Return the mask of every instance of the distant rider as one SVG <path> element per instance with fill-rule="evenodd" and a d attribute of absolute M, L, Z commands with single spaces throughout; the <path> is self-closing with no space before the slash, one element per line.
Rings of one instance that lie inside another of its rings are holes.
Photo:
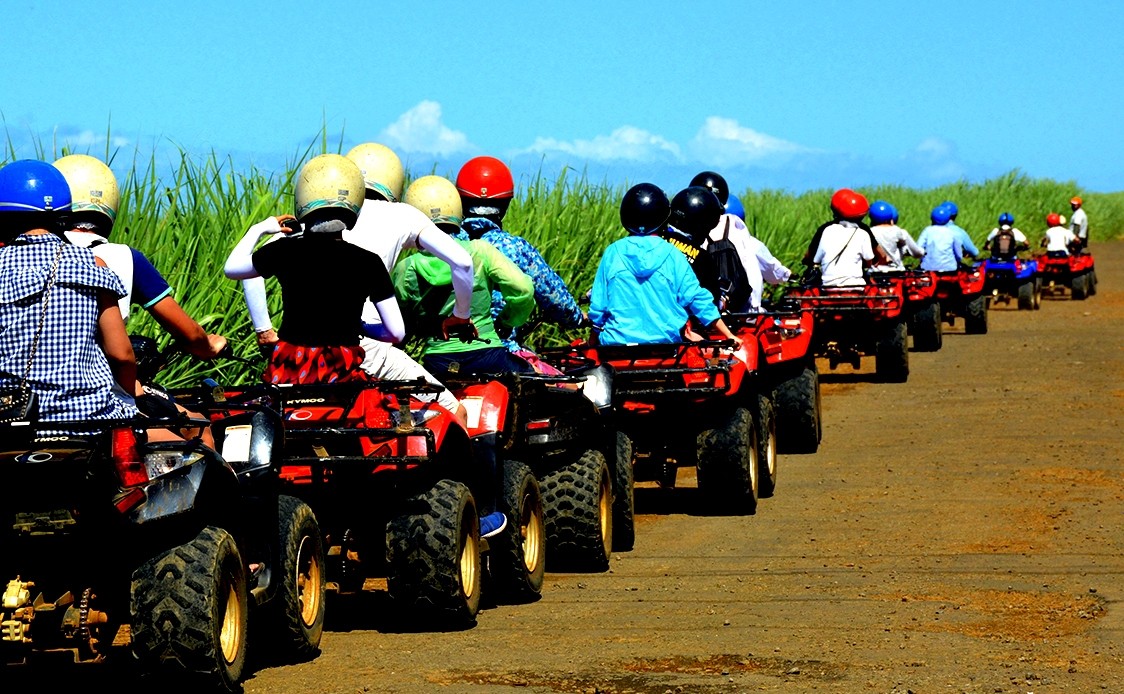
<path fill-rule="evenodd" d="M 1080 242 L 1082 249 L 1087 248 L 1088 242 L 1088 220 L 1086 212 L 1083 208 L 1083 202 L 1081 197 L 1075 196 L 1070 201 L 1072 212 L 1069 228 Z"/>
<path fill-rule="evenodd" d="M 860 286 L 866 284 L 864 269 L 877 261 L 885 263 L 889 257 L 878 245 L 871 230 L 863 221 L 869 209 L 869 204 L 864 196 L 850 189 L 840 189 L 832 195 L 830 206 L 833 216 L 833 221 L 820 227 L 813 238 L 818 240 L 818 244 L 810 259 L 812 264 L 821 267 L 821 285 L 831 287 Z"/>
<path fill-rule="evenodd" d="M 925 252 L 920 264 L 921 270 L 941 272 L 953 272 L 961 269 L 961 259 L 964 254 L 963 235 L 950 226 L 951 210 L 943 205 L 939 205 L 931 211 L 931 224 L 922 231 L 918 238 L 918 244 Z"/>
<path fill-rule="evenodd" d="M 1058 213 L 1051 213 L 1046 216 L 1047 228 L 1039 246 L 1046 249 L 1047 257 L 1066 257 L 1070 255 L 1072 248 L 1080 248 L 1080 241 L 1071 231 L 1062 224 L 1061 217 Z"/>
<path fill-rule="evenodd" d="M 872 232 L 878 244 L 889 258 L 889 262 L 876 264 L 871 270 L 883 272 L 906 270 L 902 257 L 906 255 L 916 258 L 924 257 L 925 252 L 915 241 L 909 232 L 897 225 L 897 210 L 889 202 L 878 200 L 871 204 L 868 214 Z"/>
<path fill-rule="evenodd" d="M 1030 247 L 1028 240 L 1024 233 L 1014 226 L 1014 216 L 1008 212 L 1003 212 L 998 219 L 998 226 L 989 232 L 982 249 L 990 252 L 992 258 L 999 260 L 1013 260 L 1017 255 L 1018 251 L 1026 250 Z"/>

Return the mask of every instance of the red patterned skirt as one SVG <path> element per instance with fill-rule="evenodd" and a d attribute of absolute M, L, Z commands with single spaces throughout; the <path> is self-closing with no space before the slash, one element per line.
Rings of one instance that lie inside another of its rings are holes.
<path fill-rule="evenodd" d="M 317 346 L 297 345 L 280 340 L 274 347 L 269 363 L 263 374 L 263 381 L 272 384 L 295 384 L 338 383 L 369 380 L 367 374 L 359 367 L 366 353 L 360 346 Z"/>

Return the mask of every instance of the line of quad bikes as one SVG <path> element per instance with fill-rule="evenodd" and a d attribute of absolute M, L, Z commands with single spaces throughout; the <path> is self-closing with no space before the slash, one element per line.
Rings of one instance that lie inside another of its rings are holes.
<path fill-rule="evenodd" d="M 1083 253 L 1064 258 L 989 260 L 948 274 L 912 270 L 874 275 L 860 288 L 787 285 L 761 314 L 725 316 L 744 342 L 738 351 L 727 341 L 609 347 L 579 343 L 541 353 L 565 375 L 470 377 L 450 384 L 470 412 L 466 430 L 447 411 L 414 397 L 434 391 L 421 381 L 331 385 L 222 387 L 214 383 L 170 392 L 179 403 L 203 418 L 87 423 L 89 435 L 54 434 L 48 423 L 20 422 L 2 432 L 0 470 L 5 488 L 0 556 L 0 658 L 25 668 L 54 658 L 81 663 L 125 659 L 153 677 L 234 692 L 247 671 L 248 645 L 268 663 L 298 662 L 317 656 L 330 596 L 362 591 L 369 580 L 383 581 L 397 617 L 411 624 L 471 625 L 482 605 L 528 602 L 541 595 L 545 571 L 605 571 L 612 553 L 634 548 L 634 483 L 674 487 L 678 468 L 694 467 L 704 508 L 714 514 L 750 514 L 777 489 L 777 453 L 814 454 L 822 439 L 818 357 L 834 367 L 873 355 L 875 379 L 903 383 L 909 375 L 909 334 L 914 352 L 939 350 L 944 326 L 962 318 L 965 333 L 986 333 L 989 304 L 1016 302 L 1019 309 L 1036 310 L 1045 291 L 1082 299 L 1097 292 L 1092 255 Z M 217 444 L 213 450 L 197 440 L 149 442 L 147 430 L 210 424 Z M 477 499 L 493 498 L 510 521 L 503 533 L 480 538 Z M 152 383 L 168 356 L 137 337 L 142 377 Z"/>

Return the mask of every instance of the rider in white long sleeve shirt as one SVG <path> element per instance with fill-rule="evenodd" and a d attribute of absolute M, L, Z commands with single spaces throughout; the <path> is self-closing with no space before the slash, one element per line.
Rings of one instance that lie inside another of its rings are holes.
<path fill-rule="evenodd" d="M 744 222 L 745 212 L 740 200 L 730 194 L 725 178 L 715 172 L 705 171 L 694 176 L 690 185 L 700 185 L 709 189 L 716 195 L 726 210 L 713 230 L 709 233 L 704 248 L 728 235 L 737 252 L 750 286 L 749 298 L 743 307 L 727 307 L 732 313 L 751 312 L 760 312 L 762 303 L 764 283 L 777 284 L 787 281 L 791 275 L 790 270 L 777 260 L 765 245 L 751 234 Z"/>

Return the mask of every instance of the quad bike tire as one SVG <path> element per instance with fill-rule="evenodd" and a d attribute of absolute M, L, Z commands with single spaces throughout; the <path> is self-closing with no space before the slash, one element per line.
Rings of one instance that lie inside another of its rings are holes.
<path fill-rule="evenodd" d="M 224 529 L 209 526 L 204 528 L 189 542 L 165 551 L 143 563 L 132 574 L 130 597 L 132 651 L 143 669 L 181 685 L 186 680 L 200 689 L 227 692 L 239 692 L 247 655 L 247 636 L 250 605 L 246 569 L 233 536 Z"/>
<path fill-rule="evenodd" d="M 546 561 L 546 537 L 543 502 L 539 484 L 530 468 L 522 462 L 508 459 L 504 464 L 503 486 L 499 502 L 500 510 L 507 514 L 508 526 L 499 534 L 489 539 L 489 563 L 491 576 L 502 600 L 511 603 L 523 603 L 533 601 L 541 595 Z"/>
<path fill-rule="evenodd" d="M 1035 298 L 1035 284 L 1033 280 L 1028 280 L 1019 284 L 1017 293 L 1018 299 L 1018 310 L 1033 310 Z"/>
<path fill-rule="evenodd" d="M 757 435 L 750 409 L 739 407 L 721 417 L 714 428 L 705 429 L 697 435 L 697 468 L 698 486 L 708 507 L 720 513 L 743 515 L 753 515 L 757 512 L 759 468 L 757 449 Z"/>
<path fill-rule="evenodd" d="M 988 331 L 988 310 L 986 297 L 981 295 L 973 299 L 967 303 L 964 319 L 965 329 L 965 334 L 986 334 Z"/>
<path fill-rule="evenodd" d="M 898 321 L 887 327 L 876 345 L 875 356 L 875 370 L 878 377 L 882 382 L 902 383 L 908 381 L 909 369 L 909 356 L 907 330 L 905 321 Z"/>
<path fill-rule="evenodd" d="M 1087 274 L 1083 273 L 1073 277 L 1071 281 L 1071 294 L 1073 300 L 1085 300 L 1087 296 L 1087 291 L 1088 287 L 1087 280 Z"/>
<path fill-rule="evenodd" d="M 471 624 L 478 613 L 481 599 L 482 571 L 479 518 L 473 496 L 465 484 L 442 478 L 427 490 L 406 500 L 403 513 L 392 518 L 387 524 L 388 593 L 396 605 L 424 618 L 459 624 Z"/>
<path fill-rule="evenodd" d="M 1094 296 L 1097 292 L 1097 286 L 1098 280 L 1094 269 L 1090 269 L 1087 275 L 1088 279 L 1087 284 L 1087 296 Z"/>
<path fill-rule="evenodd" d="M 613 526 L 612 547 L 613 551 L 632 551 L 635 543 L 635 495 L 634 491 L 635 481 L 635 472 L 633 464 L 633 447 L 631 439 L 624 432 L 617 432 L 613 439 L 614 449 L 611 464 L 613 496 L 612 519 Z"/>
<path fill-rule="evenodd" d="M 1041 279 L 1036 277 L 1034 281 L 1034 298 L 1033 309 L 1040 311 L 1043 291 Z"/>
<path fill-rule="evenodd" d="M 279 587 L 277 595 L 262 607 L 266 628 L 260 630 L 268 644 L 270 655 L 287 663 L 311 660 L 319 654 L 324 625 L 327 577 L 325 552 L 318 522 L 311 508 L 304 501 L 283 494 L 278 501 L 278 563 L 277 572 Z"/>
<path fill-rule="evenodd" d="M 758 483 L 758 498 L 771 498 L 775 493 L 777 478 L 777 448 L 776 415 L 772 399 L 766 393 L 757 393 L 754 397 L 754 405 L 753 414 L 757 437 Z"/>
<path fill-rule="evenodd" d="M 548 560 L 551 570 L 600 572 L 608 569 L 613 544 L 612 481 L 608 463 L 603 453 L 595 448 L 585 451 L 575 460 L 541 476 L 540 481 L 544 504 Z"/>
<path fill-rule="evenodd" d="M 943 342 L 943 322 L 941 318 L 941 311 L 939 302 L 931 301 L 926 306 L 915 313 L 911 322 L 912 326 L 913 344 L 914 350 L 920 352 L 931 352 L 940 350 Z"/>
<path fill-rule="evenodd" d="M 822 439 L 821 400 L 820 386 L 817 369 L 814 362 L 809 362 L 774 387 L 772 397 L 776 421 L 778 453 L 811 454 L 816 452 Z"/>

